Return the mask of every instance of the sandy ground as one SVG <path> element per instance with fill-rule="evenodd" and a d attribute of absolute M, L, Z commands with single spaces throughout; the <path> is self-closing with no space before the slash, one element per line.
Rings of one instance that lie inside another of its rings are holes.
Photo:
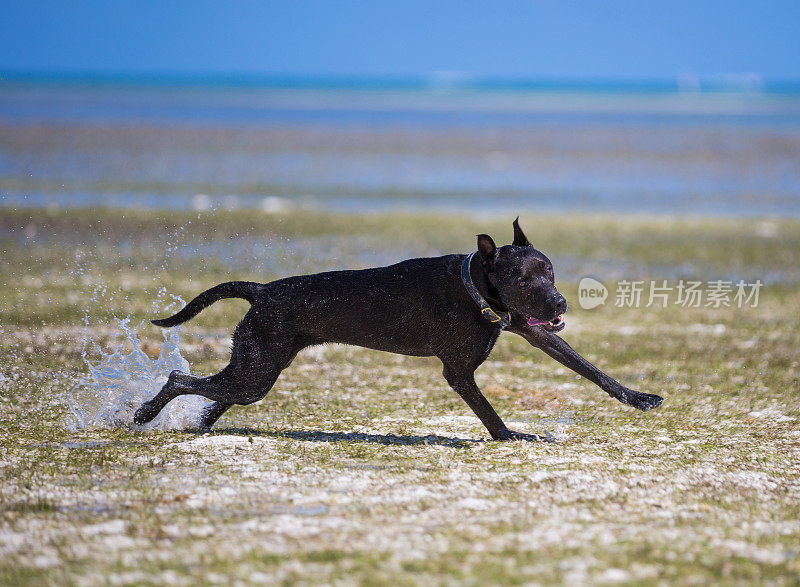
<path fill-rule="evenodd" d="M 257 583 L 360 584 L 745 583 L 796 584 L 800 579 L 800 407 L 797 321 L 800 293 L 794 281 L 796 225 L 777 223 L 778 238 L 742 237 L 741 226 L 696 231 L 690 224 L 662 234 L 644 225 L 664 261 L 691 235 L 698 267 L 744 267 L 779 275 L 759 307 L 743 314 L 734 308 L 571 310 L 563 336 L 582 353 L 629 386 L 665 395 L 666 403 L 656 411 L 641 414 L 619 404 L 512 335 L 503 335 L 476 380 L 511 427 L 551 437 L 552 442 L 492 443 L 476 418 L 444 382 L 438 362 L 337 346 L 305 350 L 261 403 L 231 410 L 210 433 L 193 430 L 136 431 L 124 426 L 70 430 L 63 395 L 87 369 L 80 354 L 87 289 L 98 275 L 114 286 L 88 311 L 88 338 L 107 350 L 120 343 L 102 308 L 127 309 L 140 319 L 150 315 L 148 291 L 154 277 L 136 261 L 150 254 L 136 239 L 120 258 L 98 247 L 77 277 L 69 273 L 70 262 L 49 262 L 75 250 L 62 243 L 84 231 L 77 219 L 72 233 L 60 233 L 38 243 L 15 239 L 8 220 L 2 269 L 11 294 L 3 303 L 3 356 L 0 365 L 0 582 L 11 584 L 244 584 Z M 231 328 L 244 306 L 221 305 L 185 328 L 179 346 L 195 371 L 208 374 L 224 366 Z M 743 242 L 727 251 L 731 261 L 721 264 L 707 242 L 726 238 L 726 229 Z M 148 355 L 157 356 L 162 340 L 156 327 L 139 330 Z M 569 246 L 553 240 L 554 254 L 569 273 Z M 346 242 L 353 235 L 335 233 L 338 219 L 327 219 L 332 242 Z M 405 234 L 395 226 L 383 234 L 389 248 Z M 602 246 L 612 252 L 626 237 L 620 229 Z M 146 240 L 151 220 L 138 219 L 134 230 Z M 222 271 L 209 262 L 199 277 L 210 280 Z M 171 287 L 184 295 L 198 285 L 178 281 Z M 434 235 L 419 246 L 451 246 Z M 638 266 L 634 252 L 624 259 Z"/>

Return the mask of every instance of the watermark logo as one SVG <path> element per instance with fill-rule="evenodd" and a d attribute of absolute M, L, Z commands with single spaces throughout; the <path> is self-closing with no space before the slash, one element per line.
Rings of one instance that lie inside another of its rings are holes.
<path fill-rule="evenodd" d="M 589 310 L 605 303 L 608 296 L 608 289 L 600 282 L 590 277 L 583 277 L 579 283 L 578 296 L 579 305 L 584 309 Z"/>
<path fill-rule="evenodd" d="M 664 308 L 670 305 L 677 305 L 688 308 L 757 307 L 759 302 L 759 294 L 763 284 L 759 279 L 750 284 L 742 280 L 736 282 L 724 280 L 695 281 L 682 279 L 670 284 L 667 280 L 655 281 L 636 281 L 622 280 L 617 282 L 614 297 L 614 306 L 619 308 L 660 307 Z M 581 307 L 588 310 L 604 304 L 609 295 L 608 289 L 600 282 L 590 277 L 583 277 L 579 283 L 578 298 Z"/>

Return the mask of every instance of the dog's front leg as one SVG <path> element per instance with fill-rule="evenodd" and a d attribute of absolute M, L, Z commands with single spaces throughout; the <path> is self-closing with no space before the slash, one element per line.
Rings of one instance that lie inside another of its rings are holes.
<path fill-rule="evenodd" d="M 663 402 L 663 398 L 657 395 L 644 393 L 627 388 L 600 370 L 575 351 L 571 346 L 558 336 L 539 327 L 520 326 L 513 323 L 507 330 L 521 336 L 556 360 L 597 385 L 612 397 L 623 403 L 627 404 L 644 411 L 657 407 Z"/>
<path fill-rule="evenodd" d="M 443 375 L 450 385 L 471 408 L 485 426 L 494 440 L 527 440 L 532 441 L 543 440 L 539 437 L 510 430 L 505 424 L 483 395 L 475 381 L 473 373 L 466 369 L 457 369 L 449 367 L 445 364 Z"/>

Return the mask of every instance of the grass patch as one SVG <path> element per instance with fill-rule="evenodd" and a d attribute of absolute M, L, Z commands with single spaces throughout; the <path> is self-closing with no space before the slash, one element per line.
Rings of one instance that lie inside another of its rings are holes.
<path fill-rule="evenodd" d="M 119 428 L 71 432 L 62 425 L 64 410 L 58 399 L 82 374 L 81 340 L 87 320 L 89 337 L 103 350 L 115 346 L 115 318 L 131 314 L 134 324 L 164 312 L 165 290 L 188 299 L 210 285 L 230 279 L 268 280 L 290 274 L 389 263 L 406 257 L 470 251 L 477 231 L 510 241 L 510 222 L 427 215 L 345 216 L 295 212 L 279 216 L 247 211 L 208 215 L 99 210 L 46 212 L 5 209 L 0 215 L 2 351 L 0 362 L 0 582 L 22 584 L 120 581 L 126 583 L 242 581 L 389 584 L 576 582 L 796 582 L 800 577 L 800 475 L 800 366 L 796 350 L 800 345 L 800 223 L 775 220 L 768 231 L 754 229 L 753 221 L 566 217 L 528 229 L 533 241 L 554 259 L 559 286 L 571 303 L 564 339 L 626 385 L 667 397 L 661 409 L 643 414 L 626 408 L 512 335 L 504 334 L 476 378 L 497 410 L 514 427 L 528 432 L 563 431 L 561 443 L 495 443 L 442 378 L 439 362 L 333 345 L 301 354 L 262 403 L 230 410 L 214 431 L 134 432 Z M 587 312 L 574 303 L 579 278 L 589 273 L 609 283 L 617 279 L 761 279 L 766 283 L 758 308 L 615 308 L 613 302 Z M 182 349 L 195 371 L 211 374 L 227 363 L 227 338 L 247 304 L 227 301 L 207 310 L 183 330 Z M 143 339 L 158 346 L 160 330 L 143 326 Z"/>

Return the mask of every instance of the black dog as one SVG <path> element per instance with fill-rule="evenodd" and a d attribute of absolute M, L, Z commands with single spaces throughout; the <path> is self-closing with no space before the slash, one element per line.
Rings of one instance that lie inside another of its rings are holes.
<path fill-rule="evenodd" d="M 494 440 L 533 439 L 537 437 L 509 430 L 475 384 L 474 371 L 487 359 L 502 329 L 516 333 L 574 371 L 592 381 L 615 399 L 644 411 L 659 406 L 664 398 L 628 389 L 590 364 L 555 333 L 565 327 L 562 317 L 567 308 L 566 299 L 556 290 L 551 262 L 545 255 L 533 248 L 519 226 L 517 218 L 514 222 L 514 244 L 497 248 L 489 235 L 479 234 L 477 253 L 407 260 L 387 267 L 296 276 L 264 284 L 237 281 L 220 284 L 199 295 L 174 316 L 152 322 L 158 326 L 171 327 L 189 320 L 212 303 L 225 298 L 244 298 L 252 306 L 235 330 L 230 364 L 215 375 L 199 378 L 173 370 L 161 391 L 138 409 L 133 420 L 139 425 L 150 421 L 176 396 L 195 393 L 215 401 L 202 413 L 202 426 L 209 427 L 233 404 L 249 404 L 262 399 L 301 349 L 330 341 L 414 356 L 436 356 L 442 361 L 444 378 L 483 422 Z"/>

